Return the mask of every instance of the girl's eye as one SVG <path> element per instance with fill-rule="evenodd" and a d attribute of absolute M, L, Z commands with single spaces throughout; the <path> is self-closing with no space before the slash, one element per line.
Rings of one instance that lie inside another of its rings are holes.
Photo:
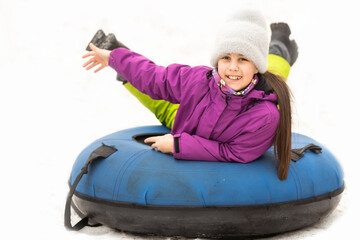
<path fill-rule="evenodd" d="M 222 59 L 226 60 L 230 60 L 230 57 L 228 56 L 223 56 Z"/>
<path fill-rule="evenodd" d="M 240 58 L 240 61 L 249 61 L 245 58 Z"/>

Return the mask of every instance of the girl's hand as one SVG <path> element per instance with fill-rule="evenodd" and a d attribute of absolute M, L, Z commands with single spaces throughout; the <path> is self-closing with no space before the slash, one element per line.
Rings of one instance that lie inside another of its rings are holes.
<path fill-rule="evenodd" d="M 173 136 L 170 134 L 165 134 L 167 135 L 152 137 L 150 137 L 144 140 L 145 143 L 154 142 L 151 147 L 154 149 L 157 148 L 157 150 L 163 153 L 173 153 Z"/>
<path fill-rule="evenodd" d="M 93 51 L 86 53 L 86 54 L 82 56 L 82 58 L 93 57 L 84 64 L 83 65 L 84 69 L 86 66 L 86 70 L 89 70 L 94 67 L 98 65 L 100 65 L 94 72 L 96 73 L 104 68 L 108 66 L 108 62 L 110 57 L 110 51 L 96 47 L 94 44 L 90 43 L 90 49 Z"/>

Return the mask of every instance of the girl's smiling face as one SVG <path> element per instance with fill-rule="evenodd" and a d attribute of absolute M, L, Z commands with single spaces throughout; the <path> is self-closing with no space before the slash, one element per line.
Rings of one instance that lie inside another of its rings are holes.
<path fill-rule="evenodd" d="M 259 73 L 256 67 L 251 60 L 244 56 L 236 53 L 229 53 L 231 54 L 226 54 L 220 57 L 218 61 L 218 72 L 220 76 L 231 89 L 235 91 L 238 91 L 247 87 L 250 83 L 253 78 L 254 74 Z"/>

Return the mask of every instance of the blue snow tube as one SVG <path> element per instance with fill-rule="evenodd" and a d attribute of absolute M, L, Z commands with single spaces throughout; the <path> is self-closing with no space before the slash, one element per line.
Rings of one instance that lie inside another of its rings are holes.
<path fill-rule="evenodd" d="M 344 189 L 343 172 L 339 162 L 325 147 L 308 137 L 293 133 L 292 138 L 294 152 L 287 179 L 281 182 L 277 176 L 277 164 L 272 148 L 257 160 L 247 164 L 233 163 L 176 160 L 170 155 L 155 151 L 142 142 L 146 137 L 168 133 L 169 129 L 162 126 L 146 126 L 120 131 L 106 136 L 90 144 L 78 157 L 73 167 L 69 181 L 70 191 L 65 212 L 65 225 L 70 229 L 78 229 L 93 224 L 102 224 L 119 230 L 148 235 L 219 238 L 247 236 L 260 236 L 285 232 L 309 226 L 330 214 L 338 204 Z M 70 205 L 84 219 L 73 227 L 70 222 Z"/>

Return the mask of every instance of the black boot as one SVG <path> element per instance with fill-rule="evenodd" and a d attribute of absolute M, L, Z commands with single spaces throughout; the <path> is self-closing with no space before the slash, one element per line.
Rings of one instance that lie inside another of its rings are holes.
<path fill-rule="evenodd" d="M 130 49 L 122 43 L 116 39 L 115 35 L 111 33 L 107 35 L 106 36 L 102 29 L 99 30 L 97 31 L 94 36 L 90 42 L 87 46 L 86 50 L 89 51 L 91 51 L 89 44 L 92 43 L 96 46 L 102 49 L 111 50 L 113 50 L 117 48 L 123 48 Z"/>
<path fill-rule="evenodd" d="M 91 50 L 89 46 L 90 43 L 93 43 L 95 46 L 100 47 L 100 46 L 105 39 L 106 37 L 105 33 L 101 29 L 97 31 L 90 42 L 87 46 L 86 49 L 87 51 L 91 51 Z"/>
<path fill-rule="evenodd" d="M 109 33 L 101 44 L 100 47 L 100 48 L 108 50 L 113 50 L 117 48 L 123 48 L 130 49 L 122 43 L 116 39 L 115 35 L 111 33 Z"/>
<path fill-rule="evenodd" d="M 118 74 L 116 76 L 116 80 L 117 80 L 123 83 L 123 85 L 129 82 L 125 79 L 125 78 Z"/>
<path fill-rule="evenodd" d="M 104 32 L 101 29 L 97 31 L 92 39 L 88 45 L 86 49 L 86 50 L 91 51 L 89 44 L 92 43 L 96 46 L 102 49 L 111 50 L 113 50 L 117 48 L 123 48 L 130 49 L 122 43 L 116 39 L 115 35 L 111 33 L 106 36 Z M 116 79 L 124 84 L 128 82 L 126 79 L 121 76 L 122 75 L 117 74 Z"/>
<path fill-rule="evenodd" d="M 116 39 L 115 35 L 111 33 L 110 32 L 100 46 L 100 48 L 104 49 L 111 50 L 118 48 L 123 48 L 130 49 Z M 125 84 L 128 82 L 125 78 L 118 74 L 116 75 L 116 79 L 124 84 Z"/>
<path fill-rule="evenodd" d="M 270 27 L 272 32 L 270 45 L 269 52 L 270 54 L 274 54 L 280 56 L 286 60 L 290 65 L 291 66 L 294 64 L 297 59 L 298 55 L 298 48 L 297 44 L 295 40 L 290 40 L 289 37 L 291 33 L 291 31 L 287 23 L 272 23 Z"/>

